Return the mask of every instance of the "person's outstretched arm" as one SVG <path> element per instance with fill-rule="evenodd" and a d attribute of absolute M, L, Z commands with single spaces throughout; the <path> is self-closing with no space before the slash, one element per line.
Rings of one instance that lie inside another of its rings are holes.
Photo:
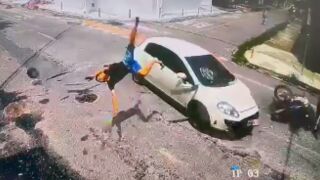
<path fill-rule="evenodd" d="M 134 45 L 135 43 L 136 36 L 137 34 L 137 30 L 139 23 L 139 17 L 136 17 L 135 24 L 134 28 L 132 30 L 130 35 L 130 39 L 129 43 L 130 45 Z"/>
<path fill-rule="evenodd" d="M 157 60 L 154 60 L 148 64 L 142 69 L 139 71 L 139 75 L 141 75 L 143 77 L 148 75 L 152 69 L 155 64 L 159 64 L 162 68 L 163 67 L 163 63 L 162 62 Z"/>

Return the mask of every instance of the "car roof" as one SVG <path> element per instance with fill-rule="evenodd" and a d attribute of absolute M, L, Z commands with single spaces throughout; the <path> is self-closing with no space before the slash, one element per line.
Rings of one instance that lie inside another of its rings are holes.
<path fill-rule="evenodd" d="M 155 43 L 162 46 L 167 48 L 174 52 L 178 55 L 184 57 L 188 57 L 195 56 L 211 54 L 206 50 L 204 49 L 199 46 L 186 41 L 174 38 L 166 37 L 152 37 L 147 40 L 148 43 Z"/>

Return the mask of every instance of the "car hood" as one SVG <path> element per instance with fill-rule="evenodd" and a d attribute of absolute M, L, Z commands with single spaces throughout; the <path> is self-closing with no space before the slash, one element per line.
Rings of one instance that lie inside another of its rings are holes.
<path fill-rule="evenodd" d="M 198 97 L 202 99 L 203 99 L 212 105 L 214 102 L 216 106 L 216 104 L 223 101 L 228 103 L 234 107 L 240 113 L 249 109 L 253 108 L 257 106 L 256 103 L 251 95 L 250 91 L 244 83 L 243 83 L 239 80 L 235 80 L 235 82 L 231 85 L 224 87 L 214 87 L 200 86 L 197 95 L 203 97 Z"/>

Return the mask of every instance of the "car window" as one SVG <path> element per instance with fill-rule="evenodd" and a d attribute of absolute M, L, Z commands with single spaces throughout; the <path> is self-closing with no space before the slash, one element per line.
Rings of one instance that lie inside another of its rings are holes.
<path fill-rule="evenodd" d="M 146 46 L 145 51 L 152 56 L 158 58 L 161 62 L 162 60 L 163 64 L 174 72 L 176 73 L 181 72 L 185 73 L 187 76 L 187 81 L 192 84 L 193 84 L 193 81 L 187 69 L 180 58 L 175 53 L 168 49 L 160 45 L 153 43 L 151 43 Z"/>
<path fill-rule="evenodd" d="M 235 77 L 217 60 L 211 55 L 201 55 L 203 56 L 198 56 L 186 57 L 187 61 L 198 79 L 199 79 L 200 83 L 204 85 L 205 86 L 218 87 L 222 87 L 227 86 L 234 82 L 235 81 Z"/>

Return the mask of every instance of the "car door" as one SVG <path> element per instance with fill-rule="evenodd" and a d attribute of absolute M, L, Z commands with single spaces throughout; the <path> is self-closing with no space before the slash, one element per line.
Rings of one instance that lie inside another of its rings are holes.
<path fill-rule="evenodd" d="M 192 97 L 195 92 L 193 88 L 193 81 L 182 61 L 175 53 L 164 47 L 160 45 L 154 43 L 150 43 L 146 46 L 145 51 L 152 56 L 157 58 L 164 63 L 164 68 L 156 68 L 151 72 L 148 80 L 159 88 L 169 96 L 178 102 L 182 105 L 186 107 L 186 106 Z M 187 79 L 183 80 L 178 77 L 177 73 L 182 73 L 180 72 L 187 74 Z"/>
<path fill-rule="evenodd" d="M 152 56 L 152 57 L 157 58 L 161 61 L 162 61 L 165 66 L 162 68 L 158 67 L 154 67 L 151 71 L 149 75 L 145 77 L 147 80 L 159 89 L 172 98 L 170 93 L 170 89 L 174 86 L 177 79 L 176 75 L 172 70 L 167 67 L 165 63 L 166 62 L 165 60 L 170 58 L 170 55 L 166 48 L 163 47 L 153 43 L 149 43 L 145 48 L 145 52 Z"/>

